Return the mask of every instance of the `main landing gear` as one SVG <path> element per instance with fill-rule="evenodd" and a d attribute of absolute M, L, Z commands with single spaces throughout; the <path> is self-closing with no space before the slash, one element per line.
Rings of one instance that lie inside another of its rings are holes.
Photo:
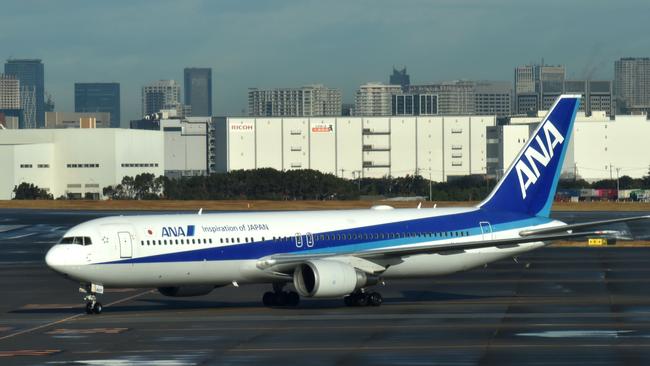
<path fill-rule="evenodd" d="M 300 301 L 300 297 L 298 293 L 293 291 L 283 291 L 284 283 L 273 283 L 273 292 L 268 292 L 264 293 L 262 300 L 264 305 L 268 307 L 279 307 L 290 306 L 294 307 L 298 305 Z"/>
<path fill-rule="evenodd" d="M 381 294 L 377 292 L 366 292 L 362 289 L 354 292 L 344 297 L 344 301 L 345 305 L 350 306 L 380 306 L 383 302 L 383 298 Z"/>
<path fill-rule="evenodd" d="M 101 314 L 103 310 L 103 305 L 97 301 L 96 293 L 103 293 L 103 286 L 93 285 L 95 284 L 90 284 L 79 288 L 80 292 L 87 293 L 87 295 L 83 298 L 86 303 L 85 309 L 87 314 Z"/>

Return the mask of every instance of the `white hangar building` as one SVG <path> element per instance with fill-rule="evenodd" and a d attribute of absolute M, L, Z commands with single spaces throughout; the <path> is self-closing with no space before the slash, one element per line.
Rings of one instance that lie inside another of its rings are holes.
<path fill-rule="evenodd" d="M 13 188 L 23 182 L 32 183 L 49 192 L 55 197 L 68 196 L 75 198 L 89 197 L 100 198 L 104 187 L 119 183 L 124 176 L 135 176 L 142 173 L 151 173 L 157 176 L 164 175 L 164 152 L 163 133 L 158 131 L 83 128 L 85 129 L 40 129 L 0 130 L 0 199 L 6 200 L 13 198 Z"/>
<path fill-rule="evenodd" d="M 300 118 L 242 118 L 224 117 L 216 118 L 212 127 L 214 171 L 220 172 L 243 169 L 272 168 L 279 170 L 300 169 L 312 169 L 346 178 L 395 176 L 395 177 L 418 174 L 436 181 L 444 181 L 453 176 L 462 176 L 472 174 L 486 174 L 486 127 L 496 125 L 495 116 L 399 116 L 395 117 L 322 117 Z"/>
<path fill-rule="evenodd" d="M 563 176 L 569 178 L 576 176 L 589 181 L 615 178 L 626 175 L 635 178 L 640 178 L 648 174 L 650 167 L 650 123 L 645 115 L 617 115 L 614 119 L 610 119 L 605 112 L 593 112 L 591 116 L 586 116 L 582 113 L 578 113 L 574 126 L 573 137 L 568 148 L 563 168 Z M 540 110 L 539 117 L 511 118 L 511 125 L 499 126 L 499 150 L 500 170 L 510 165 L 533 130 L 546 113 Z"/>

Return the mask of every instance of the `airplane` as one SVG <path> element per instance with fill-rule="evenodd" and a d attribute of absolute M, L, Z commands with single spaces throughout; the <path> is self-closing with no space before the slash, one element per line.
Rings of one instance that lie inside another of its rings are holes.
<path fill-rule="evenodd" d="M 297 306 L 301 298 L 342 298 L 347 306 L 380 306 L 383 300 L 382 295 L 371 287 L 393 279 L 437 276 L 470 269 L 546 246 L 553 240 L 612 234 L 616 232 L 587 230 L 595 226 L 650 218 L 650 215 L 571 224 L 552 219 L 549 215 L 580 101 L 580 95 L 562 95 L 557 100 L 488 197 L 476 206 L 461 208 L 429 208 L 397 209 L 383 205 L 361 210 L 214 213 L 118 216 L 95 219 L 73 227 L 46 254 L 45 261 L 51 269 L 80 284 L 88 314 L 100 314 L 103 308 L 96 296 L 109 287 L 156 288 L 163 295 L 176 297 L 205 295 L 220 286 L 265 283 L 274 289 L 263 294 L 262 301 L 265 306 Z M 296 290 L 284 291 L 288 284 Z"/>

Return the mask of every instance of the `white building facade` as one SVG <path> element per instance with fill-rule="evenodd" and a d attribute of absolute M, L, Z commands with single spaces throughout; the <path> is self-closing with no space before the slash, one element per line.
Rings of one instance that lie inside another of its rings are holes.
<path fill-rule="evenodd" d="M 436 181 L 446 181 L 449 177 L 486 173 L 486 127 L 496 125 L 495 116 L 429 116 L 405 117 L 270 118 L 216 118 L 213 124 L 213 145 L 211 149 L 215 172 L 245 169 L 272 168 L 279 170 L 302 169 L 312 169 L 350 179 L 365 177 L 403 176 L 417 174 Z"/>
<path fill-rule="evenodd" d="M 164 134 L 164 150 L 165 176 L 172 178 L 187 176 L 206 175 L 208 170 L 208 132 L 211 121 L 211 117 L 187 117 L 183 119 L 164 119 L 160 120 L 160 127 Z"/>
<path fill-rule="evenodd" d="M 163 133 L 159 131 L 152 131 L 117 129 L 32 129 L 30 130 L 0 130 L 0 199 L 11 199 L 13 195 L 13 188 L 23 182 L 34 184 L 47 191 L 56 198 L 62 196 L 77 198 L 87 197 L 102 198 L 102 188 L 120 183 L 124 176 L 135 176 L 142 173 L 149 173 L 159 176 L 164 174 L 164 156 Z"/>
<path fill-rule="evenodd" d="M 650 167 L 650 145 L 647 140 L 650 135 L 650 124 L 645 115 L 617 115 L 613 120 L 608 117 L 606 112 L 592 112 L 592 116 L 585 116 L 583 112 L 578 114 L 574 125 L 573 136 L 567 151 L 563 169 L 563 176 L 569 178 L 577 177 L 590 181 L 595 181 L 605 179 L 614 179 L 625 175 L 635 178 L 640 178 L 648 174 Z M 518 118 L 512 118 L 510 125 L 500 127 L 500 158 L 503 167 L 507 168 L 512 162 L 521 148 L 526 143 L 531 132 L 541 120 L 544 112 L 539 112 L 540 117 Z"/>

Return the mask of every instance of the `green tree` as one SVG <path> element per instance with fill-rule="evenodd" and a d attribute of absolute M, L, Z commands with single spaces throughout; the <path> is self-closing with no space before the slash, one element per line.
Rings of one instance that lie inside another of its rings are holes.
<path fill-rule="evenodd" d="M 35 185 L 31 183 L 22 182 L 17 186 L 15 186 L 13 190 L 14 194 L 14 200 L 53 200 L 53 195 Z"/>

